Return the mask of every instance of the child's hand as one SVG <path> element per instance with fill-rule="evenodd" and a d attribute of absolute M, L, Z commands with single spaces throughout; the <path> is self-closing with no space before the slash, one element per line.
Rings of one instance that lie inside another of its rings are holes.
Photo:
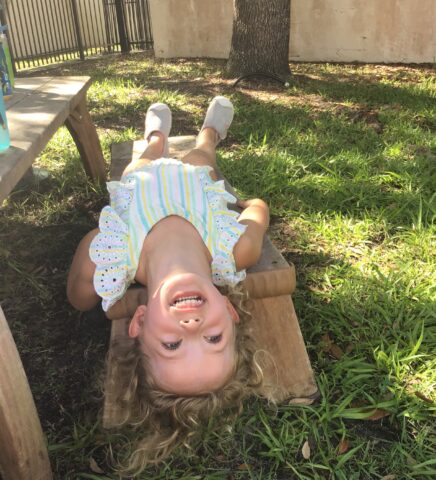
<path fill-rule="evenodd" d="M 247 207 L 248 205 L 247 200 L 237 199 L 236 204 L 236 206 L 242 209 L 248 208 Z"/>

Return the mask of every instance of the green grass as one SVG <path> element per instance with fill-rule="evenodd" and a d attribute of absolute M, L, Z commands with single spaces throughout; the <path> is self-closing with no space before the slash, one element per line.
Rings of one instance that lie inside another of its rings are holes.
<path fill-rule="evenodd" d="M 435 382 L 436 321 L 435 290 L 436 83 L 433 69 L 413 67 L 293 64 L 294 82 L 285 91 L 276 85 L 252 85 L 236 90 L 221 75 L 224 64 L 218 61 L 157 61 L 140 54 L 65 65 L 49 72 L 64 75 L 86 73 L 95 79 L 89 93 L 90 109 L 108 160 L 110 143 L 141 137 L 144 112 L 153 101 L 166 101 L 173 110 L 173 134 L 196 133 L 209 100 L 217 93 L 229 95 L 237 109 L 231 132 L 219 152 L 220 167 L 242 196 L 261 196 L 270 203 L 272 214 L 271 236 L 286 258 L 296 264 L 299 284 L 293 298 L 321 394 L 320 402 L 309 407 L 271 406 L 254 399 L 230 431 L 207 429 L 197 455 L 178 452 L 161 466 L 149 468 L 138 479 L 428 479 L 436 477 Z M 94 226 L 107 197 L 104 189 L 91 185 L 85 178 L 75 146 L 66 130 L 59 130 L 37 162 L 52 173 L 50 181 L 38 191 L 14 194 L 0 212 L 0 264 L 5 281 L 0 284 L 0 298 L 20 350 L 48 440 L 53 467 L 59 479 L 115 479 L 108 458 L 129 453 L 129 437 L 101 431 L 98 414 L 102 397 L 98 386 L 108 339 L 108 325 L 98 311 L 82 316 L 68 306 L 64 294 L 66 274 L 76 245 L 85 232 Z M 97 473 L 89 467 L 92 457 L 106 473 Z M 312 449 L 307 460 L 300 451 L 307 440 Z M 378 420 L 368 419 L 376 410 L 384 416 Z"/>

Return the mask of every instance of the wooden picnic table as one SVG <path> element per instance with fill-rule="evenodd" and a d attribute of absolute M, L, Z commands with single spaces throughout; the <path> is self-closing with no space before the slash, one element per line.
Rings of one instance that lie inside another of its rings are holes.
<path fill-rule="evenodd" d="M 11 138 L 11 147 L 0 155 L 0 205 L 27 171 L 52 137 L 63 123 L 67 126 L 78 148 L 86 172 L 94 181 L 104 181 L 106 177 L 105 164 L 96 130 L 88 111 L 86 103 L 86 95 L 91 82 L 90 77 L 30 77 L 17 79 L 12 97 L 6 104 L 8 121 Z M 4 314 L 0 307 L 0 477 L 4 480 L 51 480 L 52 475 L 45 441 L 33 399 L 21 361 Z"/>
<path fill-rule="evenodd" d="M 95 127 L 91 119 L 87 108 L 86 99 L 87 90 L 91 84 L 91 77 L 82 77 L 70 76 L 66 77 L 30 77 L 17 79 L 13 94 L 10 100 L 6 102 L 7 116 L 11 138 L 11 147 L 6 151 L 0 154 L 0 203 L 5 199 L 14 187 L 32 165 L 37 157 L 60 127 L 65 124 L 69 130 L 78 148 L 86 172 L 93 180 L 104 181 L 106 177 L 104 160 L 100 144 Z"/>

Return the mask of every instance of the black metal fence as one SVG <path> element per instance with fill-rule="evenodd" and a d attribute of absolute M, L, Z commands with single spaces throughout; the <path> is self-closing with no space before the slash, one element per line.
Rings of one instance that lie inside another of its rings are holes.
<path fill-rule="evenodd" d="M 8 25 L 8 38 L 15 71 L 75 59 L 84 59 L 87 57 L 107 53 L 149 49 L 153 47 L 148 0 L 0 0 L 0 23 Z"/>

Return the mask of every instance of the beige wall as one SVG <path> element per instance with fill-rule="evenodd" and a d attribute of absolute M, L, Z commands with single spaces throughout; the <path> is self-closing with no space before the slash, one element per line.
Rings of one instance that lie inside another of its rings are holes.
<path fill-rule="evenodd" d="M 156 57 L 166 58 L 175 57 L 199 57 L 226 58 L 230 49 L 230 45 L 232 30 L 233 0 L 149 0 L 154 47 Z"/>
<path fill-rule="evenodd" d="M 291 39 L 290 58 L 294 60 L 303 60 L 320 61 L 324 60 L 341 61 L 382 62 L 398 62 L 411 63 L 434 62 L 436 58 L 436 0 L 293 0 L 291 16 Z"/>
<path fill-rule="evenodd" d="M 302 61 L 337 61 L 425 63 L 436 61 L 436 0 L 291 0 L 291 26 L 290 59 Z M 233 11 L 233 0 L 149 0 L 156 57 L 162 58 L 179 57 L 200 57 L 227 58 L 230 47 Z"/>

